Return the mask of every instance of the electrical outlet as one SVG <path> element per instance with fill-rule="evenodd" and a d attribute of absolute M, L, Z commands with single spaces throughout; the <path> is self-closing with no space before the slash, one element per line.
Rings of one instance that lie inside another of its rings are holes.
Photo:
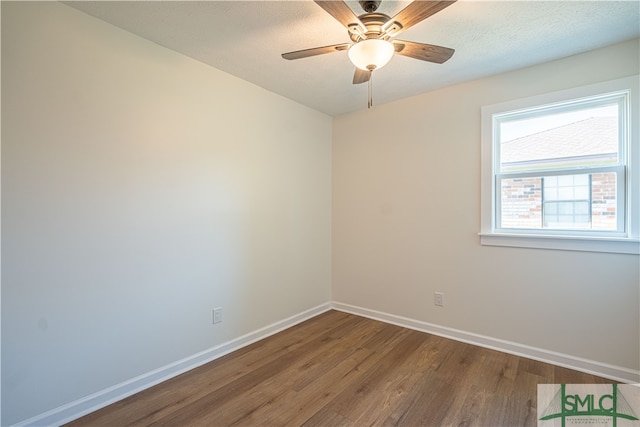
<path fill-rule="evenodd" d="M 222 321 L 222 308 L 220 307 L 213 309 L 213 324 L 221 323 Z"/>
<path fill-rule="evenodd" d="M 435 292 L 434 295 L 434 305 L 437 306 L 443 307 L 444 305 L 444 294 L 441 292 Z"/>

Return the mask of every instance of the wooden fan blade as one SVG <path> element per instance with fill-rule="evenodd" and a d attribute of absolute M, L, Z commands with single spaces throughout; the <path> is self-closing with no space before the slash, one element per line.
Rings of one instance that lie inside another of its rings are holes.
<path fill-rule="evenodd" d="M 364 83 L 370 80 L 371 75 L 371 71 L 361 69 L 356 67 L 353 79 L 353 84 L 359 84 Z"/>
<path fill-rule="evenodd" d="M 336 44 L 338 45 L 333 45 L 321 47 L 306 49 L 282 54 L 283 59 L 291 60 L 309 57 L 339 51 L 347 50 L 351 44 Z"/>
<path fill-rule="evenodd" d="M 441 64 L 449 60 L 455 51 L 454 49 L 444 47 L 435 45 L 414 42 L 399 40 L 392 40 L 395 49 L 395 53 L 405 56 L 417 59 Z"/>
<path fill-rule="evenodd" d="M 449 1 L 433 0 L 429 1 L 415 0 L 388 21 L 389 23 L 398 22 L 401 26 L 400 30 L 395 31 L 393 35 L 395 35 L 407 29 L 440 11 L 454 3 L 456 0 Z"/>
<path fill-rule="evenodd" d="M 332 0 L 325 1 L 319 0 L 314 0 L 316 4 L 317 4 L 344 26 L 351 31 L 353 25 L 356 25 L 363 33 L 366 32 L 366 28 L 359 19 L 358 17 L 349 7 L 344 1 Z"/>

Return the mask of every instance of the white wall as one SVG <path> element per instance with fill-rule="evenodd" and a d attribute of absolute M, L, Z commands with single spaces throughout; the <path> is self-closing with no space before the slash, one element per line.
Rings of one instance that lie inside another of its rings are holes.
<path fill-rule="evenodd" d="M 639 312 L 640 263 L 638 256 L 562 251 L 488 247 L 479 245 L 480 215 L 480 110 L 482 106 L 639 73 L 638 39 L 577 56 L 455 86 L 333 119 L 333 297 L 334 301 L 604 363 L 638 371 L 639 367 Z M 433 305 L 434 291 L 445 292 L 445 308 Z"/>
<path fill-rule="evenodd" d="M 331 118 L 132 35 L 59 3 L 2 2 L 2 425 L 15 423 L 330 301 L 331 259 Z M 223 306 L 223 324 L 213 326 L 211 309 Z"/>

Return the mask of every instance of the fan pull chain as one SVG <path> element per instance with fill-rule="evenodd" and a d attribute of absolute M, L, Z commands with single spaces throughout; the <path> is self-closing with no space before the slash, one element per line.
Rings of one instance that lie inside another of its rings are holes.
<path fill-rule="evenodd" d="M 369 109 L 373 106 L 372 91 L 372 81 L 373 73 L 371 70 L 368 82 L 368 109 Z"/>

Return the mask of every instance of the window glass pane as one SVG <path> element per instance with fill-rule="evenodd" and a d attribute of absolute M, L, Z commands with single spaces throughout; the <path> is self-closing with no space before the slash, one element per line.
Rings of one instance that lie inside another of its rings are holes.
<path fill-rule="evenodd" d="M 575 181 L 575 175 L 566 175 L 562 176 L 557 177 L 558 184 L 556 184 L 560 187 L 571 187 L 574 185 Z"/>
<path fill-rule="evenodd" d="M 569 185 L 580 186 L 588 186 L 589 184 L 589 175 L 587 174 L 583 174 L 581 175 L 571 175 L 572 180 L 572 184 Z"/>
<path fill-rule="evenodd" d="M 574 199 L 574 189 L 571 187 L 562 187 L 558 188 L 558 199 L 561 200 L 565 200 Z"/>
<path fill-rule="evenodd" d="M 557 187 L 554 187 L 550 188 L 546 188 L 545 191 L 545 199 L 548 200 L 559 200 L 558 188 Z M 546 177 L 545 180 L 546 182 Z"/>
<path fill-rule="evenodd" d="M 578 186 L 574 188 L 574 197 L 577 199 L 588 199 L 589 197 L 589 186 L 584 185 L 586 186 Z"/>
<path fill-rule="evenodd" d="M 589 213 L 589 203 L 585 201 L 586 202 L 579 202 L 574 205 L 576 214 L 584 215 L 588 215 Z"/>
<path fill-rule="evenodd" d="M 556 202 L 558 206 L 560 215 L 572 215 L 574 212 L 574 207 L 573 202 Z"/>
<path fill-rule="evenodd" d="M 542 169 L 565 168 L 588 165 L 594 166 L 616 164 L 618 160 L 619 134 L 618 125 L 619 107 L 616 102 L 609 105 L 569 110 L 565 109 L 559 112 L 537 112 L 514 118 L 503 117 L 499 120 L 500 168 L 502 172 Z"/>

